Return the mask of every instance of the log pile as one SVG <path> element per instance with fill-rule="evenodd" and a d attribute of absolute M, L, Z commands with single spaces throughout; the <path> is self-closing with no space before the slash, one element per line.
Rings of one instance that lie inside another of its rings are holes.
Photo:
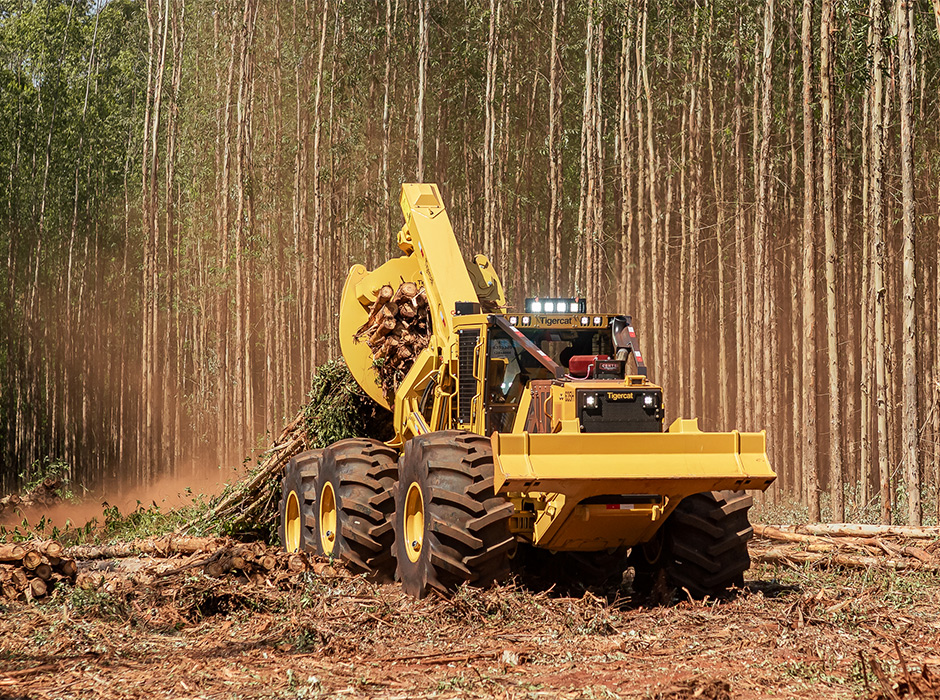
<path fill-rule="evenodd" d="M 375 302 L 369 306 L 369 318 L 357 332 L 355 338 L 358 342 L 366 342 L 371 350 L 379 382 L 387 396 L 393 395 L 400 381 L 410 369 L 417 355 L 428 346 L 431 327 L 426 289 L 420 289 L 412 282 L 403 282 L 396 291 L 388 284 L 378 290 Z"/>
<path fill-rule="evenodd" d="M 759 539 L 752 542 L 751 557 L 754 562 L 782 564 L 794 566 L 810 565 L 849 568 L 892 569 L 898 571 L 940 572 L 940 528 L 932 527 L 921 528 L 848 524 L 821 524 L 797 526 L 777 526 L 754 524 L 754 531 Z"/>
<path fill-rule="evenodd" d="M 0 497 L 0 519 L 30 508 L 52 506 L 62 501 L 62 493 L 66 485 L 59 476 L 47 476 L 25 495 L 11 494 Z"/>
<path fill-rule="evenodd" d="M 111 564 L 105 567 L 90 566 L 78 574 L 75 584 L 84 590 L 103 590 L 110 593 L 127 591 L 139 586 L 163 585 L 176 576 L 200 573 L 212 578 L 229 580 L 233 582 L 267 586 L 306 571 L 312 571 L 319 575 L 337 575 L 328 562 L 313 559 L 303 554 L 291 554 L 259 542 L 240 543 L 212 538 L 173 538 L 173 542 L 180 543 L 180 547 L 166 547 L 166 538 L 136 542 L 133 550 L 150 552 L 150 559 L 157 560 L 145 566 L 132 565 L 126 571 L 124 566 Z M 88 553 L 95 557 L 113 554 L 119 557 L 135 555 L 131 552 L 111 547 L 89 548 Z M 189 553 L 183 560 L 178 559 L 183 553 Z"/>
<path fill-rule="evenodd" d="M 43 598 L 50 594 L 55 586 L 60 583 L 74 583 L 77 573 L 77 566 L 75 560 L 66 556 L 64 549 L 58 541 L 49 540 L 26 543 L 8 543 L 0 544 L 0 596 L 9 600 L 30 600 Z"/>

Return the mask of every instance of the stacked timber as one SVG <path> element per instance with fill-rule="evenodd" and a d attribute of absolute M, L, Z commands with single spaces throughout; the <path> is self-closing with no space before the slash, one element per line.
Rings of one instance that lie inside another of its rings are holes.
<path fill-rule="evenodd" d="M 0 518 L 6 517 L 29 508 L 46 507 L 60 503 L 62 499 L 61 494 L 67 485 L 58 476 L 47 476 L 30 491 L 24 495 L 10 494 L 0 497 Z"/>
<path fill-rule="evenodd" d="M 356 333 L 355 340 L 367 343 L 371 351 L 379 382 L 387 396 L 393 395 L 400 381 L 410 369 L 417 355 L 428 346 L 431 328 L 428 301 L 426 290 L 420 289 L 412 282 L 403 282 L 396 291 L 391 285 L 385 285 L 376 292 L 376 301 L 369 306 L 369 319 Z"/>
<path fill-rule="evenodd" d="M 245 579 L 255 584 L 263 584 L 269 575 L 278 570 L 286 570 L 292 573 L 299 573 L 308 570 L 308 562 L 303 555 L 268 549 L 260 542 L 224 548 L 215 552 L 203 565 L 203 572 L 208 576 L 219 578 L 229 575 Z"/>
<path fill-rule="evenodd" d="M 49 594 L 57 583 L 74 583 L 77 572 L 77 566 L 75 560 L 65 556 L 62 545 L 54 540 L 25 543 L 10 543 L 0 544 L 0 594 L 3 598 L 11 600 L 29 600 L 43 598 Z"/>
<path fill-rule="evenodd" d="M 910 527 L 857 524 L 812 524 L 796 526 L 778 526 L 754 524 L 755 539 L 751 544 L 751 559 L 756 562 L 801 566 L 808 565 L 828 567 L 873 569 L 890 569 L 898 571 L 919 571 L 940 573 L 940 527 Z"/>

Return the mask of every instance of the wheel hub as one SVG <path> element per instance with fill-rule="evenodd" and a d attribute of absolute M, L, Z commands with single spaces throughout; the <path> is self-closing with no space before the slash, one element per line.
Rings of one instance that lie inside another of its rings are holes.
<path fill-rule="evenodd" d="M 301 528 L 299 500 L 295 490 L 288 493 L 284 517 L 285 527 L 286 548 L 288 552 L 294 553 L 300 551 Z"/>
<path fill-rule="evenodd" d="M 327 482 L 323 487 L 319 503 L 319 530 L 321 545 L 323 550 L 326 555 L 331 555 L 334 549 L 336 537 L 337 513 L 335 494 L 331 483 Z"/>
<path fill-rule="evenodd" d="M 406 496 L 404 510 L 403 534 L 406 552 L 410 561 L 418 562 L 423 544 L 425 525 L 423 494 L 420 487 L 417 483 L 411 483 Z"/>

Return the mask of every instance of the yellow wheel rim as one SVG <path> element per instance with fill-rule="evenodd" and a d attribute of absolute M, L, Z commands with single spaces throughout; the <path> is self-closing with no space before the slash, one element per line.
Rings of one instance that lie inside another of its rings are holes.
<path fill-rule="evenodd" d="M 288 552 L 294 553 L 300 550 L 301 529 L 299 499 L 296 492 L 292 491 L 288 494 L 284 518 L 284 529 L 286 542 L 285 544 Z"/>
<path fill-rule="evenodd" d="M 417 562 L 422 549 L 425 526 L 423 495 L 421 489 L 417 483 L 412 483 L 409 487 L 406 497 L 404 509 L 404 528 L 405 548 L 410 561 Z"/>
<path fill-rule="evenodd" d="M 336 538 L 337 515 L 336 500 L 334 491 L 331 483 L 327 482 L 323 487 L 321 494 L 319 508 L 319 531 L 322 548 L 325 554 L 332 555 Z"/>

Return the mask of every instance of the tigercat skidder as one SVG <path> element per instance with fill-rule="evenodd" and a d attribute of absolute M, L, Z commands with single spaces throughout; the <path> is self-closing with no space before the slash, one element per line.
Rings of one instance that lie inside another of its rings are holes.
<path fill-rule="evenodd" d="M 696 420 L 677 419 L 664 431 L 663 389 L 649 381 L 630 316 L 600 313 L 578 299 L 531 299 L 522 310 L 508 312 L 500 280 L 485 255 L 464 261 L 436 184 L 404 184 L 400 201 L 405 221 L 396 239 L 403 254 L 370 271 L 361 265 L 352 266 L 343 289 L 339 322 L 341 349 L 350 371 L 367 394 L 393 413 L 395 435 L 389 442 L 352 438 L 296 455 L 285 472 L 280 507 L 280 532 L 285 548 L 337 557 L 355 570 L 398 579 L 408 594 L 422 598 L 432 589 L 448 591 L 463 583 L 484 586 L 501 579 L 532 553 L 565 563 L 566 573 L 620 575 L 632 565 L 635 591 L 645 593 L 662 580 L 695 596 L 714 595 L 742 581 L 748 557 L 750 490 L 764 490 L 776 479 L 765 453 L 765 433 L 700 432 Z"/>

